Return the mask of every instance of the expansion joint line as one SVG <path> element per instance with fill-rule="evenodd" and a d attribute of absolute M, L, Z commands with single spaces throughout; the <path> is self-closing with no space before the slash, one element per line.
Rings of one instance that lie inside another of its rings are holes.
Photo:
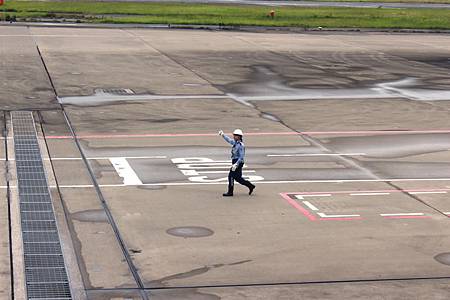
<path fill-rule="evenodd" d="M 145 287 L 136 267 L 133 262 L 125 243 L 121 235 L 117 225 L 109 208 L 99 185 L 96 179 L 93 171 L 88 161 L 69 118 L 65 110 L 64 106 L 60 103 L 61 110 L 65 119 L 67 125 L 78 149 L 92 181 L 97 194 L 103 208 L 106 214 L 125 259 L 132 275 L 138 287 L 143 300 L 148 300 L 149 298 L 146 292 Z M 58 94 L 44 59 L 38 45 L 36 43 L 36 48 L 45 70 L 53 91 L 56 98 L 58 98 Z"/>
<path fill-rule="evenodd" d="M 201 79 L 208 83 L 213 87 L 217 89 L 212 82 L 211 82 L 197 71 L 193 70 L 190 68 L 185 64 L 169 55 L 161 50 L 154 47 L 144 39 L 140 36 L 134 33 L 127 30 L 122 29 L 123 31 L 136 38 L 140 40 L 144 45 L 153 50 L 157 52 L 163 56 L 166 57 L 173 62 L 178 65 L 179 65 L 188 71 L 194 74 L 200 78 Z"/>

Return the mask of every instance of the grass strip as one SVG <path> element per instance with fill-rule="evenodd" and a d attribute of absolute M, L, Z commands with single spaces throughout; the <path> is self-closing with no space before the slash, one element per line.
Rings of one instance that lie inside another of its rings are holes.
<path fill-rule="evenodd" d="M 318 8 L 294 7 L 278 7 L 274 8 L 262 6 L 206 4 L 171 3 L 156 3 L 94 2 L 84 1 L 62 2 L 14 1 L 6 2 L 5 8 L 10 16 L 15 16 L 20 20 L 32 21 L 41 18 L 74 18 L 83 22 L 106 23 L 176 24 L 224 25 L 231 26 L 285 26 L 310 28 L 314 27 L 333 28 L 380 28 L 417 29 L 450 29 L 450 10 L 440 9 L 395 9 L 373 8 L 340 8 L 322 7 Z M 267 15 L 271 9 L 275 9 L 275 19 L 271 18 Z"/>

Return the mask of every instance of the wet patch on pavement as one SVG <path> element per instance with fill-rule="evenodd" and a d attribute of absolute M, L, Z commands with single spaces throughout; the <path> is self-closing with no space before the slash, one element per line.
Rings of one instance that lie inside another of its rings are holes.
<path fill-rule="evenodd" d="M 194 226 L 185 226 L 183 227 L 177 227 L 171 228 L 166 231 L 169 234 L 177 237 L 192 238 L 205 237 L 213 235 L 215 233 L 212 230 L 204 227 Z"/>
<path fill-rule="evenodd" d="M 446 253 L 441 253 L 435 256 L 434 257 L 435 260 L 440 263 L 445 265 L 449 265 L 450 267 L 450 252 L 444 252 Z"/>
<path fill-rule="evenodd" d="M 75 220 L 82 222 L 105 222 L 105 223 L 109 222 L 106 214 L 104 210 L 102 209 L 96 209 L 94 210 L 87 210 L 78 212 L 71 214 L 72 219 Z"/>
<path fill-rule="evenodd" d="M 222 297 L 210 293 L 200 292 L 196 289 L 184 289 L 182 290 L 170 290 L 154 291 L 150 292 L 151 299 L 154 300 L 220 300 Z"/>

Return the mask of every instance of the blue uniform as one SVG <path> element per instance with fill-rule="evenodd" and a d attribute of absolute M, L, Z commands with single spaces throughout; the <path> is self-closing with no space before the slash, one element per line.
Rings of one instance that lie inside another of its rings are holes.
<path fill-rule="evenodd" d="M 225 141 L 232 145 L 231 156 L 232 164 L 236 165 L 236 170 L 230 169 L 228 177 L 229 184 L 228 187 L 228 191 L 226 195 L 233 195 L 234 187 L 234 182 L 235 180 L 239 183 L 249 188 L 249 193 L 250 195 L 255 187 L 252 183 L 242 178 L 242 170 L 244 165 L 245 149 L 245 145 L 241 141 L 237 141 L 225 135 L 222 135 Z"/>
<path fill-rule="evenodd" d="M 231 156 L 231 157 L 233 164 L 235 163 L 239 164 L 244 163 L 245 151 L 245 145 L 240 141 L 236 141 L 233 139 L 225 135 L 223 135 L 223 137 L 228 143 L 232 145 Z"/>

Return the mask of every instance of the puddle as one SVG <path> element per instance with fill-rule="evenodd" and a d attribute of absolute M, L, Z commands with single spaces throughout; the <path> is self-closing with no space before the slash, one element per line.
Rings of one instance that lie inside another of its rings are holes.
<path fill-rule="evenodd" d="M 71 214 L 72 219 L 82 222 L 108 222 L 108 219 L 106 214 L 104 210 L 103 209 L 99 209 L 97 210 L 87 210 L 78 212 Z"/>
<path fill-rule="evenodd" d="M 278 122 L 280 122 L 280 119 L 279 119 L 275 116 L 271 114 L 267 113 L 261 113 L 261 117 L 271 121 Z"/>
<path fill-rule="evenodd" d="M 167 188 L 167 186 L 163 185 L 155 185 L 149 186 L 151 185 L 146 186 L 142 185 L 143 186 L 137 186 L 138 189 L 147 190 L 162 190 Z"/>
<path fill-rule="evenodd" d="M 214 233 L 213 231 L 209 229 L 204 227 L 192 226 L 187 226 L 183 227 L 176 227 L 168 229 L 166 232 L 171 235 L 179 237 L 190 238 L 205 237 L 213 235 Z"/>
<path fill-rule="evenodd" d="M 440 263 L 446 265 L 450 265 L 450 252 L 445 252 L 447 253 L 442 253 L 435 256 L 434 259 Z"/>
<path fill-rule="evenodd" d="M 435 101 L 450 100 L 450 90 L 446 89 L 437 90 L 427 87 L 422 87 L 422 80 L 412 77 L 406 77 L 384 82 L 375 82 L 370 85 L 364 86 L 345 86 L 337 88 L 330 86 L 306 86 L 298 87 L 289 85 L 292 80 L 272 70 L 270 66 L 258 65 L 250 68 L 252 72 L 249 80 L 225 85 L 222 87 L 227 91 L 235 98 L 244 101 L 309 100 L 332 99 L 352 100 L 353 99 L 407 99 L 419 101 Z"/>

